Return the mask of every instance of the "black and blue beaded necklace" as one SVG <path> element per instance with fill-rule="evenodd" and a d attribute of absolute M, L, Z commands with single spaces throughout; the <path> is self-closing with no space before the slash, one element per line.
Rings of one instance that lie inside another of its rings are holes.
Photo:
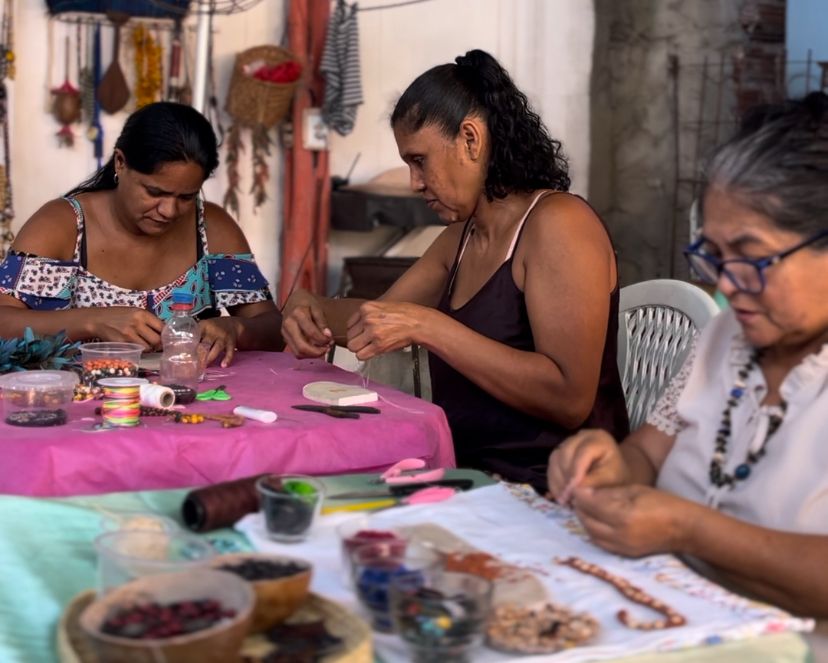
<path fill-rule="evenodd" d="M 749 477 L 753 466 L 765 455 L 768 442 L 782 424 L 787 407 L 786 401 L 782 400 L 780 406 L 781 414 L 769 414 L 767 431 L 759 449 L 748 451 L 745 461 L 738 465 L 732 474 L 726 473 L 723 468 L 726 458 L 727 446 L 731 436 L 731 415 L 747 389 L 747 379 L 753 369 L 759 366 L 760 352 L 755 350 L 751 355 L 746 365 L 739 369 L 734 385 L 730 392 L 717 433 L 715 447 L 709 470 L 709 476 L 711 483 L 718 487 L 733 486 L 739 481 L 743 481 Z"/>

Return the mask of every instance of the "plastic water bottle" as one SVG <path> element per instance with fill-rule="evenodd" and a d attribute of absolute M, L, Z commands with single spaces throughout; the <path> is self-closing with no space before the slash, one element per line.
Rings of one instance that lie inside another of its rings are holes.
<path fill-rule="evenodd" d="M 196 389 L 201 375 L 201 366 L 198 353 L 199 349 L 200 335 L 198 324 L 191 314 L 193 306 L 193 295 L 185 290 L 174 290 L 172 294 L 172 315 L 166 323 L 161 335 L 162 345 L 162 356 L 160 362 L 160 383 L 167 385 L 176 384 Z"/>

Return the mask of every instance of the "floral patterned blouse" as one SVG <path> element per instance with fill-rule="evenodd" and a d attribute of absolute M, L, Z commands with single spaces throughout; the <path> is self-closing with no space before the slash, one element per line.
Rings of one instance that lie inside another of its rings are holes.
<path fill-rule="evenodd" d="M 78 200 L 66 196 L 66 201 L 73 206 L 78 228 L 75 250 L 71 262 L 14 251 L 10 251 L 0 266 L 0 294 L 11 295 L 24 303 L 31 309 L 44 311 L 94 307 L 125 306 L 148 309 L 164 321 L 170 316 L 171 294 L 174 289 L 187 289 L 194 294 L 193 316 L 203 318 L 218 316 L 220 309 L 243 304 L 273 300 L 266 280 L 256 264 L 252 254 L 211 254 L 208 249 L 203 201 L 197 200 L 198 257 L 195 263 L 171 283 L 149 290 L 132 290 L 115 285 L 103 280 L 86 269 L 84 212 Z"/>

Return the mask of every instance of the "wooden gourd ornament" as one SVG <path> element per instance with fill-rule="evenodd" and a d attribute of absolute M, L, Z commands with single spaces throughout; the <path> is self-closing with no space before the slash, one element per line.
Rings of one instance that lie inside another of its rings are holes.
<path fill-rule="evenodd" d="M 119 62 L 119 53 L 121 28 L 129 19 L 129 15 L 123 12 L 113 11 L 107 11 L 106 16 L 113 23 L 114 31 L 114 40 L 112 60 L 98 87 L 97 96 L 101 109 L 110 114 L 116 113 L 125 106 L 130 96 L 130 91 Z"/>
<path fill-rule="evenodd" d="M 61 146 L 72 146 L 74 142 L 74 135 L 71 128 L 72 124 L 80 120 L 82 103 L 80 91 L 69 82 L 69 37 L 66 37 L 65 46 L 65 77 L 61 86 L 52 90 L 53 98 L 52 114 L 62 126 L 57 135 Z"/>

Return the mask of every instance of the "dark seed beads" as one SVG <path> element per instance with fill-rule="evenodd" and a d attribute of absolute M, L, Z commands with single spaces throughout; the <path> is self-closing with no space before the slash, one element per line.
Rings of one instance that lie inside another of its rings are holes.
<path fill-rule="evenodd" d="M 629 600 L 649 608 L 664 615 L 664 619 L 649 621 L 640 621 L 630 616 L 629 612 L 623 608 L 616 613 L 617 620 L 629 628 L 640 630 L 658 630 L 686 625 L 686 618 L 666 604 L 653 597 L 646 592 L 625 579 L 610 573 L 598 565 L 587 562 L 577 557 L 570 557 L 555 560 L 560 564 L 568 566 L 582 573 L 591 575 L 611 585 Z"/>
<path fill-rule="evenodd" d="M 787 407 L 787 403 L 783 400 L 780 405 L 781 415 L 773 414 L 769 416 L 768 427 L 761 445 L 757 451 L 749 451 L 744 462 L 738 465 L 732 474 L 728 474 L 724 470 L 728 444 L 731 436 L 732 426 L 732 413 L 746 391 L 748 377 L 754 368 L 758 366 L 760 357 L 760 352 L 753 352 L 746 365 L 739 369 L 735 383 L 730 392 L 717 434 L 713 456 L 709 468 L 709 477 L 712 484 L 718 487 L 734 486 L 736 482 L 745 480 L 750 476 L 752 468 L 766 453 L 766 449 L 768 442 L 782 424 Z"/>
<path fill-rule="evenodd" d="M 236 611 L 232 609 L 224 609 L 218 601 L 210 599 L 185 601 L 167 604 L 151 603 L 141 604 L 120 610 L 108 617 L 102 627 L 103 633 L 115 636 L 136 639 L 156 639 L 172 637 L 207 629 L 224 619 L 235 617 Z"/>
<path fill-rule="evenodd" d="M 292 576 L 307 570 L 308 567 L 292 562 L 286 562 L 280 563 L 264 560 L 259 560 L 249 559 L 237 564 L 227 564 L 217 567 L 221 570 L 231 572 L 249 581 L 266 580 L 277 579 Z"/>
<path fill-rule="evenodd" d="M 66 424 L 68 418 L 65 410 L 61 409 L 54 410 L 23 410 L 12 412 L 5 418 L 5 422 L 10 425 L 25 427 L 48 427 Z"/>

